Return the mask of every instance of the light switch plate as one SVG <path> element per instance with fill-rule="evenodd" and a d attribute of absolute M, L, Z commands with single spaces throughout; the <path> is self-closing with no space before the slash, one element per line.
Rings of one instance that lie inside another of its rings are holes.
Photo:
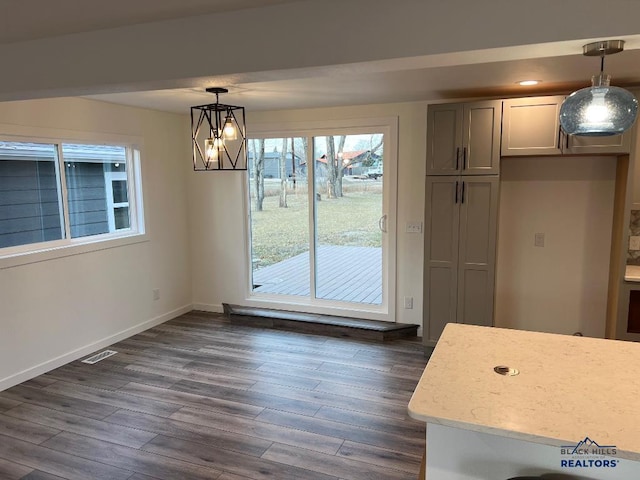
<path fill-rule="evenodd" d="M 408 222 L 406 223 L 406 227 L 405 229 L 406 233 L 422 233 L 422 222 Z"/>
<path fill-rule="evenodd" d="M 537 247 L 544 247 L 545 243 L 545 234 L 543 233 L 535 233 L 534 240 L 534 246 Z"/>
<path fill-rule="evenodd" d="M 407 309 L 413 309 L 413 297 L 409 296 L 405 296 L 404 299 L 404 308 Z"/>

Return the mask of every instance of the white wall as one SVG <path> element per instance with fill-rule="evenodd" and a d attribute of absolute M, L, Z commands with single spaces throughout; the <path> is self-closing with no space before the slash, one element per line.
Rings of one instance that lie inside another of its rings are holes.
<path fill-rule="evenodd" d="M 80 132 L 135 136 L 143 138 L 142 166 L 147 232 L 147 241 L 140 243 L 8 268 L 0 269 L 0 390 L 81 356 L 120 337 L 130 335 L 191 308 L 191 283 L 188 241 L 185 178 L 190 167 L 188 118 L 182 116 L 114 105 L 82 99 L 57 99 L 51 100 L 0 103 L 0 123 L 26 128 L 63 129 L 76 134 Z M 152 301 L 152 291 L 155 287 L 161 290 L 161 300 Z"/>
<path fill-rule="evenodd" d="M 604 337 L 615 180 L 616 159 L 612 157 L 539 157 L 535 158 L 508 158 L 502 160 L 496 283 L 495 325 L 501 327 L 569 334 L 580 331 L 586 335 Z M 534 233 L 545 233 L 545 247 L 534 247 Z"/>
<path fill-rule="evenodd" d="M 399 117 L 398 186 L 397 218 L 398 222 L 397 253 L 397 297 L 414 296 L 414 309 L 405 310 L 402 304 L 396 306 L 395 320 L 402 323 L 412 323 L 422 325 L 423 236 L 419 234 L 406 234 L 403 226 L 409 221 L 424 221 L 424 186 L 426 146 L 426 103 L 404 103 L 398 104 L 267 112 L 250 112 L 248 132 L 252 125 L 318 121 L 345 120 L 350 118 Z M 247 258 L 244 241 L 246 221 L 243 199 L 243 177 L 236 172 L 189 175 L 190 210 L 192 214 L 191 233 L 192 265 L 194 290 L 193 299 L 197 307 L 215 311 L 221 309 L 221 303 L 243 303 L 247 289 Z"/>

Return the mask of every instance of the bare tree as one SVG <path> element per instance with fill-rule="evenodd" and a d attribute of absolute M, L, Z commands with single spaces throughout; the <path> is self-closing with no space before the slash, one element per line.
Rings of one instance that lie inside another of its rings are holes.
<path fill-rule="evenodd" d="M 292 187 L 295 192 L 296 189 L 296 181 L 297 183 L 296 177 L 297 173 L 296 164 L 296 154 L 294 138 L 291 138 L 291 160 L 292 172 L 291 176 L 292 180 Z"/>
<path fill-rule="evenodd" d="M 343 156 L 344 152 L 344 147 L 346 139 L 345 135 L 339 136 L 338 145 L 338 150 L 335 161 L 336 175 L 337 179 L 336 186 L 336 192 L 338 197 L 343 197 L 343 188 L 342 190 L 344 172 L 347 165 L 344 160 Z"/>
<path fill-rule="evenodd" d="M 326 160 L 328 177 L 327 194 L 329 198 L 337 198 L 343 196 L 342 187 L 342 180 L 343 172 L 342 155 L 337 155 L 337 152 L 341 154 L 343 152 L 346 136 L 343 135 L 338 138 L 338 149 L 336 153 L 335 136 L 326 136 Z"/>
<path fill-rule="evenodd" d="M 384 137 L 381 135 L 379 140 L 377 144 L 373 145 L 373 142 L 374 138 L 372 137 L 371 139 L 372 143 L 371 148 L 367 151 L 367 155 L 363 162 L 365 165 L 370 166 L 372 163 L 372 157 L 374 154 L 377 155 L 379 150 L 383 147 L 383 145 Z"/>
<path fill-rule="evenodd" d="M 288 147 L 288 139 L 283 137 L 282 142 L 282 146 L 280 158 L 279 163 L 280 183 L 281 183 L 280 187 L 279 208 L 287 208 L 287 186 L 286 163 L 286 159 Z"/>
<path fill-rule="evenodd" d="M 252 139 L 251 143 L 254 162 L 254 180 L 256 200 L 256 211 L 263 211 L 264 191 L 264 174 L 265 144 L 264 139 Z"/>
<path fill-rule="evenodd" d="M 306 137 L 301 137 L 294 139 L 296 143 L 300 145 L 300 157 L 304 159 L 304 160 L 306 164 L 307 159 L 308 145 L 308 138 Z M 307 166 L 307 172 L 304 172 L 304 174 L 307 178 L 307 183 L 308 181 L 308 164 Z M 298 179 L 300 179 L 299 176 Z"/>

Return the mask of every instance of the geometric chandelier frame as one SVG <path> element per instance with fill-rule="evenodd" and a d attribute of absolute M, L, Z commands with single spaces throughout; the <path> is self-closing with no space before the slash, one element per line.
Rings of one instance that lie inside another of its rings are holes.
<path fill-rule="evenodd" d="M 216 95 L 216 103 L 191 107 L 191 124 L 193 155 L 193 165 L 195 171 L 222 171 L 247 170 L 248 163 L 247 152 L 247 145 L 244 107 L 223 104 L 219 103 L 219 94 L 228 92 L 226 88 L 212 87 L 205 90 Z"/>

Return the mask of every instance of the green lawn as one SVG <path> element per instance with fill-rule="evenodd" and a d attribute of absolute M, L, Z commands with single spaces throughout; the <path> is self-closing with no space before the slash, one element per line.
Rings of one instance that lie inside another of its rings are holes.
<path fill-rule="evenodd" d="M 276 263 L 309 250 L 309 225 L 308 198 L 305 190 L 302 194 L 288 193 L 288 208 L 278 208 L 279 196 L 265 196 L 262 212 L 255 211 L 255 199 L 252 199 L 252 235 L 254 268 L 259 268 Z M 346 192 L 344 197 L 336 199 L 327 199 L 324 195 L 318 204 L 318 237 L 320 244 L 381 247 L 381 233 L 378 226 L 378 222 L 382 214 L 382 193 L 373 191 Z"/>

